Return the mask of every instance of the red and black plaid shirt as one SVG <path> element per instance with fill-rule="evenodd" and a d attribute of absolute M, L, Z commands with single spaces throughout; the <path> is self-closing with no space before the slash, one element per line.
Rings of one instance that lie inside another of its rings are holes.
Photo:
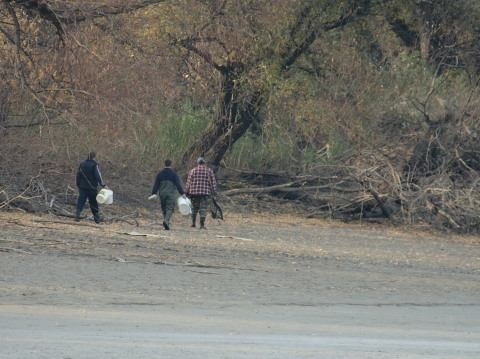
<path fill-rule="evenodd" d="M 204 165 L 200 164 L 191 170 L 189 173 L 186 184 L 186 192 L 190 195 L 209 195 L 216 192 L 216 182 L 214 174 L 212 170 Z"/>

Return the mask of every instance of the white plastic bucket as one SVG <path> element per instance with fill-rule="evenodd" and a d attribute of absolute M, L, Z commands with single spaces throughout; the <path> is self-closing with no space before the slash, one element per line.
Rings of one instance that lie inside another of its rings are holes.
<path fill-rule="evenodd" d="M 185 198 L 181 196 L 177 198 L 177 203 L 179 211 L 181 214 L 186 216 L 191 214 L 192 212 L 192 207 L 191 202 L 189 198 Z"/>
<path fill-rule="evenodd" d="M 103 204 L 112 204 L 113 202 L 113 191 L 109 189 L 104 188 L 100 190 L 96 197 L 98 203 Z"/>

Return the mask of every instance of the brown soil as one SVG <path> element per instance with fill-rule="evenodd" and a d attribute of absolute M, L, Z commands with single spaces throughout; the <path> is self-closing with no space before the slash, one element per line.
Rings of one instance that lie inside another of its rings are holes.
<path fill-rule="evenodd" d="M 418 349 L 420 339 L 430 347 L 432 358 L 474 358 L 471 353 L 479 349 L 480 287 L 480 241 L 479 237 L 440 236 L 369 225 L 341 225 L 319 220 L 307 220 L 287 215 L 244 215 L 228 213 L 226 222 L 208 220 L 206 231 L 188 227 L 189 220 L 177 214 L 171 231 L 163 231 L 161 221 L 140 217 L 138 227 L 124 222 L 98 226 L 89 221 L 76 222 L 48 215 L 40 216 L 0 211 L 0 317 L 6 325 L 0 333 L 9 343 L 0 352 L 10 358 L 38 358 L 31 349 L 36 345 L 55 357 L 61 357 L 71 345 L 78 358 L 101 345 L 110 348 L 114 354 L 101 357 L 130 357 L 117 347 L 90 341 L 77 343 L 64 332 L 65 345 L 57 347 L 44 338 L 43 345 L 23 337 L 27 326 L 35 322 L 42 333 L 57 335 L 56 329 L 48 328 L 51 323 L 64 320 L 78 336 L 84 325 L 92 326 L 106 335 L 117 325 L 135 334 L 138 328 L 155 327 L 155 333 L 168 331 L 166 341 L 175 343 L 176 335 L 211 335 L 226 346 L 225 357 L 219 354 L 215 343 L 205 347 L 204 357 L 217 358 L 289 358 L 291 347 L 276 351 L 278 336 L 315 338 L 296 358 L 313 358 L 325 336 L 335 336 L 340 342 L 329 349 L 333 359 L 346 357 L 347 349 L 357 353 L 358 358 L 379 358 L 384 356 L 368 356 L 371 347 L 356 351 L 358 341 L 348 342 L 352 336 L 360 340 L 384 339 L 371 345 L 381 347 L 387 357 L 416 358 L 423 349 Z M 182 356 L 181 347 L 196 340 L 182 336 L 167 354 L 178 358 L 202 356 Z M 239 336 L 242 346 L 221 335 L 231 332 Z M 267 336 L 272 343 L 259 349 L 260 336 Z M 250 348 L 254 356 L 239 355 L 238 348 Z M 82 323 L 76 313 L 85 309 L 88 318 Z M 148 357 L 145 347 L 138 343 L 140 357 Z M 91 324 L 90 317 L 104 318 L 106 322 Z M 406 342 L 392 342 L 400 338 Z M 19 345 L 26 350 L 17 351 Z"/>

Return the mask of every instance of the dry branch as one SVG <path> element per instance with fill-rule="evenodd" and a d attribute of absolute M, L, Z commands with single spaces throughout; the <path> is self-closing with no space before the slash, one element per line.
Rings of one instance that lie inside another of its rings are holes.
<path fill-rule="evenodd" d="M 0 252 L 15 252 L 25 254 L 31 254 L 33 253 L 23 250 L 14 248 L 4 247 L 0 247 Z"/>
<path fill-rule="evenodd" d="M 35 197 L 29 197 L 25 195 L 31 190 L 31 189 L 34 185 L 34 181 L 40 176 L 36 176 L 31 178 L 28 185 L 27 186 L 22 192 L 16 194 L 11 197 L 10 197 L 5 189 L 1 190 L 0 193 L 0 209 L 8 208 L 12 204 L 16 201 L 19 200 L 25 200 L 27 201 L 32 199 Z"/>
<path fill-rule="evenodd" d="M 233 236 L 229 235 L 216 235 L 217 238 L 221 238 L 232 239 L 244 241 L 253 241 L 253 239 L 246 238 Z"/>
<path fill-rule="evenodd" d="M 229 196 L 237 195 L 242 194 L 261 193 L 265 193 L 277 191 L 282 192 L 289 192 L 310 191 L 327 190 L 339 192 L 347 192 L 358 193 L 363 189 L 345 188 L 339 186 L 344 182 L 339 182 L 335 184 L 330 184 L 310 186 L 299 186 L 299 181 L 294 181 L 286 183 L 272 186 L 264 187 L 242 188 L 234 189 L 221 192 L 222 195 Z M 300 181 L 305 182 L 305 180 Z"/>
<path fill-rule="evenodd" d="M 74 226 L 82 226 L 86 227 L 97 228 L 95 229 L 102 228 L 97 225 L 92 225 L 94 224 L 76 222 L 66 221 L 45 220 L 44 220 L 33 220 L 33 222 L 38 223 L 50 223 L 67 225 Z"/>

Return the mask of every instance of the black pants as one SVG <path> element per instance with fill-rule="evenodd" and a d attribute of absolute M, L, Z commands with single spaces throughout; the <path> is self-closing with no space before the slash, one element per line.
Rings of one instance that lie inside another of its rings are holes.
<path fill-rule="evenodd" d="M 96 199 L 97 191 L 95 190 L 91 190 L 79 188 L 79 195 L 76 208 L 77 212 L 77 216 L 79 216 L 83 209 L 85 205 L 87 199 L 87 197 L 89 202 L 90 208 L 96 222 L 99 218 L 99 208 L 98 203 Z"/>
<path fill-rule="evenodd" d="M 207 195 L 193 195 L 191 196 L 190 196 L 192 203 L 192 218 L 196 218 L 198 212 L 199 214 L 200 212 L 200 218 L 206 218 L 209 202 L 209 196 Z"/>
<path fill-rule="evenodd" d="M 173 192 L 174 193 L 170 193 L 164 194 L 160 193 L 160 200 L 162 212 L 164 220 L 164 222 L 168 225 L 170 225 L 170 221 L 175 209 L 176 199 L 177 195 Z"/>

